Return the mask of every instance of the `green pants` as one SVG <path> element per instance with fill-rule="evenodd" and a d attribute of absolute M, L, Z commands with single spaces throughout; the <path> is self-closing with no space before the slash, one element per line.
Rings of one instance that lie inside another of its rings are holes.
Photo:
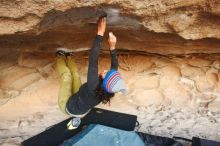
<path fill-rule="evenodd" d="M 58 103 L 59 107 L 63 113 L 67 114 L 66 111 L 66 104 L 70 96 L 76 93 L 79 89 L 81 85 L 81 81 L 77 67 L 74 59 L 73 58 L 57 57 L 56 62 L 56 66 L 60 79 L 60 85 L 58 99 Z"/>

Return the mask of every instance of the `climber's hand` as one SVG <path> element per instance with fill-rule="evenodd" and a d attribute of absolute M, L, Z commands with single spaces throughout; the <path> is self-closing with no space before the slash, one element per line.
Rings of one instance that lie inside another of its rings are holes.
<path fill-rule="evenodd" d="M 110 50 L 115 50 L 115 47 L 117 40 L 116 36 L 111 32 L 109 32 L 109 37 L 108 41 Z"/>
<path fill-rule="evenodd" d="M 97 35 L 104 36 L 105 31 L 106 27 L 106 17 L 101 17 L 100 19 L 99 17 L 98 24 L 98 30 Z"/>

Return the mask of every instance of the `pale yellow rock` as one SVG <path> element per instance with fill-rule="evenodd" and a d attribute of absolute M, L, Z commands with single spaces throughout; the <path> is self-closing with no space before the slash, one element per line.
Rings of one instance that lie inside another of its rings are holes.
<path fill-rule="evenodd" d="M 169 18 L 168 19 L 168 24 L 170 24 L 176 32 L 181 32 L 185 30 L 183 29 L 186 29 L 195 22 L 196 18 L 195 14 L 193 17 L 192 17 L 186 14 L 178 13 L 176 13 L 176 14 Z M 176 17 L 178 17 L 180 20 L 181 21 L 177 21 Z"/>
<path fill-rule="evenodd" d="M 212 63 L 212 61 L 201 58 L 199 58 L 193 57 L 193 58 L 188 60 L 187 63 L 192 66 L 199 67 L 206 67 L 211 65 Z"/>
<path fill-rule="evenodd" d="M 5 91 L 1 89 L 0 90 L 0 99 L 9 98 L 11 97 L 10 94 L 9 94 Z"/>
<path fill-rule="evenodd" d="M 220 82 L 220 70 L 218 73 L 218 78 Z"/>
<path fill-rule="evenodd" d="M 195 67 L 185 64 L 182 66 L 181 67 L 181 72 L 182 76 L 184 76 L 188 77 L 193 78 L 197 76 L 202 76 L 206 74 L 202 71 L 203 70 L 197 67 Z"/>
<path fill-rule="evenodd" d="M 208 107 L 210 110 L 219 111 L 220 107 L 220 98 L 216 98 L 214 101 L 208 104 Z"/>
<path fill-rule="evenodd" d="M 134 104 L 141 106 L 156 105 L 162 104 L 166 104 L 166 102 L 163 95 L 159 91 L 154 89 L 150 90 L 137 89 L 131 94 L 134 95 L 132 99 Z"/>
<path fill-rule="evenodd" d="M 212 66 L 216 69 L 220 69 L 220 61 L 218 60 L 217 60 L 213 62 Z"/>
<path fill-rule="evenodd" d="M 25 68 L 25 67 L 24 67 L 15 66 L 11 67 L 2 71 L 1 70 L 0 79 L 0 83 L 1 81 L 0 87 L 4 89 L 6 89 L 10 87 L 10 85 L 14 83 L 15 81 L 20 79 L 26 76 L 27 75 L 32 74 L 30 73 L 35 73 L 36 71 L 36 69 Z"/>
<path fill-rule="evenodd" d="M 207 107 L 208 104 L 212 102 L 217 98 L 216 95 L 210 94 L 205 94 L 205 92 L 193 92 L 195 93 L 193 98 L 192 102 L 195 107 Z"/>
<path fill-rule="evenodd" d="M 209 104 L 208 107 L 211 111 L 212 110 L 219 111 L 220 109 L 220 102 L 213 102 Z"/>
<path fill-rule="evenodd" d="M 6 90 L 0 89 L 0 99 L 2 99 L 7 98 L 5 99 L 9 98 L 13 98 L 19 95 L 19 91 L 15 90 Z"/>
<path fill-rule="evenodd" d="M 153 61 L 155 63 L 156 67 L 160 68 L 163 67 L 170 65 L 174 65 L 174 63 L 170 60 L 168 58 L 156 57 L 152 57 L 151 61 L 152 59 L 152 63 Z"/>
<path fill-rule="evenodd" d="M 211 81 L 211 83 L 208 81 L 206 76 L 202 76 L 198 77 L 198 75 L 195 79 L 196 86 L 199 91 L 202 92 L 209 91 L 213 91 L 215 87 L 215 86 Z"/>
<path fill-rule="evenodd" d="M 218 82 L 217 84 L 217 88 L 220 92 L 220 82 Z"/>
<path fill-rule="evenodd" d="M 217 82 L 219 81 L 218 74 L 216 73 L 211 73 L 207 72 L 206 74 L 206 78 L 207 80 L 211 85 L 216 86 Z"/>
<path fill-rule="evenodd" d="M 171 78 L 177 80 L 181 77 L 180 69 L 175 65 L 170 65 L 166 66 L 162 68 L 161 68 L 160 72 L 162 76 L 170 77 Z"/>
<path fill-rule="evenodd" d="M 40 80 L 41 76 L 40 73 L 33 73 L 29 74 L 19 79 L 18 79 L 8 86 L 9 89 L 17 90 L 21 90 L 37 81 Z"/>
<path fill-rule="evenodd" d="M 42 54 L 44 53 L 21 53 L 21 54 L 18 59 L 18 64 L 21 66 L 25 67 L 34 68 L 43 67 L 51 61 L 47 59 L 49 59 L 49 58 L 46 53 Z"/>
<path fill-rule="evenodd" d="M 129 56 L 120 56 L 119 58 L 120 64 L 120 68 L 122 68 L 124 70 L 130 71 L 134 71 L 138 73 L 143 73 L 147 71 L 151 68 L 153 64 L 150 57 L 146 56 L 132 56 L 132 57 L 128 55 Z"/>
<path fill-rule="evenodd" d="M 133 86 L 138 89 L 140 88 L 143 89 L 147 89 L 145 90 L 150 89 L 158 88 L 159 86 L 159 76 L 157 75 L 154 76 L 152 76 L 148 77 L 150 76 L 139 77 L 136 79 L 132 85 Z"/>
<path fill-rule="evenodd" d="M 195 81 L 189 78 L 183 77 L 181 77 L 179 81 L 179 82 L 184 89 L 189 90 L 193 90 L 195 87 Z"/>
<path fill-rule="evenodd" d="M 190 92 L 184 89 L 178 81 L 176 81 L 169 77 L 162 77 L 160 81 L 160 88 L 163 92 L 162 93 L 164 94 L 165 98 L 171 101 L 173 105 L 178 106 L 189 105 L 190 101 L 191 103 L 191 97 L 192 99 Z"/>

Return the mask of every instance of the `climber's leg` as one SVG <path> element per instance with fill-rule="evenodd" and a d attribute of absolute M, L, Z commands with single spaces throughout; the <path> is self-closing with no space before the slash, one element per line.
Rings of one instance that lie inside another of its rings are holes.
<path fill-rule="evenodd" d="M 76 94 L 74 93 L 78 92 L 79 89 L 81 85 L 81 81 L 78 69 L 74 59 L 73 57 L 72 59 L 69 55 L 67 58 L 67 66 L 69 67 L 72 77 L 72 94 Z"/>
<path fill-rule="evenodd" d="M 69 98 L 72 94 L 72 76 L 70 70 L 67 66 L 66 64 L 65 57 L 63 56 L 58 56 L 56 60 L 56 66 L 60 79 L 60 85 L 58 99 L 58 104 L 62 112 L 66 114 L 66 104 Z"/>

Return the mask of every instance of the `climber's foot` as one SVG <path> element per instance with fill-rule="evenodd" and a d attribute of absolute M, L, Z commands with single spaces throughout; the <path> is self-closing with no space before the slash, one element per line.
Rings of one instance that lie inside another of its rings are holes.
<path fill-rule="evenodd" d="M 72 50 L 65 48 L 57 48 L 56 56 L 63 56 L 67 57 L 68 56 L 72 56 L 73 54 Z"/>

